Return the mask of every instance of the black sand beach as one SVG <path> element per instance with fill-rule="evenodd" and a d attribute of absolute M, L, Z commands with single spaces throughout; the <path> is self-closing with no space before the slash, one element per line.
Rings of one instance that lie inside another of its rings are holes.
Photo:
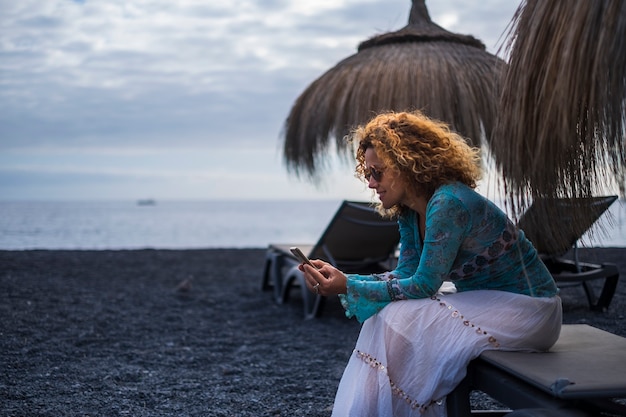
<path fill-rule="evenodd" d="M 279 306 L 272 303 L 270 293 L 260 291 L 265 249 L 209 250 L 56 251 L 0 251 L 0 416 L 329 416 L 336 388 L 359 331 L 358 322 L 345 318 L 336 300 L 329 302 L 322 319 L 303 321 L 300 305 L 295 293 L 290 304 Z M 585 323 L 626 337 L 626 248 L 595 248 L 579 250 L 581 261 L 618 263 L 622 277 L 613 302 L 608 312 L 593 312 L 589 310 L 581 287 L 563 289 L 565 323 Z"/>

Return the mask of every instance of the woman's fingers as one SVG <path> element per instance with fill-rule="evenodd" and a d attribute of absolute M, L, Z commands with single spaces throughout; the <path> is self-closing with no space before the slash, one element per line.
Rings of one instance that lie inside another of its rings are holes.
<path fill-rule="evenodd" d="M 303 265 L 300 269 L 304 272 L 305 282 L 309 290 L 314 292 L 318 294 L 322 294 L 322 285 L 326 279 L 317 269 L 312 267 L 308 265 Z"/>
<path fill-rule="evenodd" d="M 311 260 L 311 263 L 318 269 L 320 269 L 327 264 L 327 263 L 323 261 L 318 259 L 313 259 L 315 260 Z"/>
<path fill-rule="evenodd" d="M 346 292 L 346 278 L 344 274 L 328 263 L 321 261 L 313 261 L 316 267 L 315 269 L 309 265 L 302 265 L 300 269 L 303 271 L 305 278 L 305 282 L 309 290 L 317 294 L 328 296 Z"/>

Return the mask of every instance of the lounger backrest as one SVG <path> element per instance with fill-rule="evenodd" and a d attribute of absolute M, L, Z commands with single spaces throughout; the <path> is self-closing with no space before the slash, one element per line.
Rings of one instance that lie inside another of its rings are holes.
<path fill-rule="evenodd" d="M 337 266 L 348 268 L 354 266 L 357 270 L 360 265 L 384 261 L 394 254 L 399 242 L 398 226 L 396 221 L 382 218 L 373 207 L 366 203 L 362 202 L 344 201 L 311 252 L 311 257 L 323 259 Z"/>
<path fill-rule="evenodd" d="M 618 197 L 614 196 L 601 196 L 584 198 L 569 199 L 536 199 L 519 220 L 518 225 L 540 253 L 555 256 L 562 255 L 573 247 L 579 239 L 583 236 Z M 541 221 L 545 216 L 549 212 L 550 222 Z"/>

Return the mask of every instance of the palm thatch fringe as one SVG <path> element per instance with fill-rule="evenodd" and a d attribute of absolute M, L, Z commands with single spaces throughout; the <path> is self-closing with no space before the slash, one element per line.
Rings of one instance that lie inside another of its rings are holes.
<path fill-rule="evenodd" d="M 486 52 L 483 44 L 472 36 L 458 35 L 447 31 L 432 22 L 423 0 L 414 0 L 408 25 L 401 30 L 376 36 L 361 43 L 357 53 L 343 60 L 312 83 L 296 100 L 285 123 L 283 155 L 288 169 L 296 174 L 307 173 L 311 179 L 316 176 L 319 165 L 326 160 L 329 152 L 336 149 L 340 155 L 347 156 L 350 149 L 344 138 L 354 126 L 365 122 L 381 111 L 402 111 L 419 109 L 429 116 L 446 122 L 462 135 L 478 143 L 492 132 L 495 120 L 498 91 L 497 84 L 504 62 L 495 56 Z"/>
<path fill-rule="evenodd" d="M 503 83 L 497 126 L 490 141 L 490 148 L 504 179 L 508 202 L 515 213 L 519 214 L 536 198 L 582 198 L 597 194 L 607 194 L 607 184 L 617 185 L 623 195 L 626 176 L 626 22 L 626 0 L 526 0 L 519 8 L 513 18 L 507 48 L 510 54 L 509 67 Z M 549 207 L 540 219 L 545 227 L 557 212 L 550 212 Z"/>

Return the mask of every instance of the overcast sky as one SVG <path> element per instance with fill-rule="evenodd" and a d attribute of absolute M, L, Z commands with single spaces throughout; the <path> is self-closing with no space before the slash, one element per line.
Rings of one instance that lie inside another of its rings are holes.
<path fill-rule="evenodd" d="M 401 29 L 408 22 L 411 0 L 96 0 L 0 0 L 0 196 L 1 200 L 157 199 L 282 199 L 305 198 L 342 199 L 369 195 L 364 186 L 354 180 L 351 167 L 338 164 L 319 185 L 296 179 L 287 172 L 283 164 L 280 131 L 294 101 L 309 84 L 341 60 L 355 53 L 358 43 L 380 33 Z M 519 1 L 513 0 L 438 0 L 427 2 L 432 21 L 451 31 L 475 36 L 485 43 L 487 50 L 495 54 Z"/>

